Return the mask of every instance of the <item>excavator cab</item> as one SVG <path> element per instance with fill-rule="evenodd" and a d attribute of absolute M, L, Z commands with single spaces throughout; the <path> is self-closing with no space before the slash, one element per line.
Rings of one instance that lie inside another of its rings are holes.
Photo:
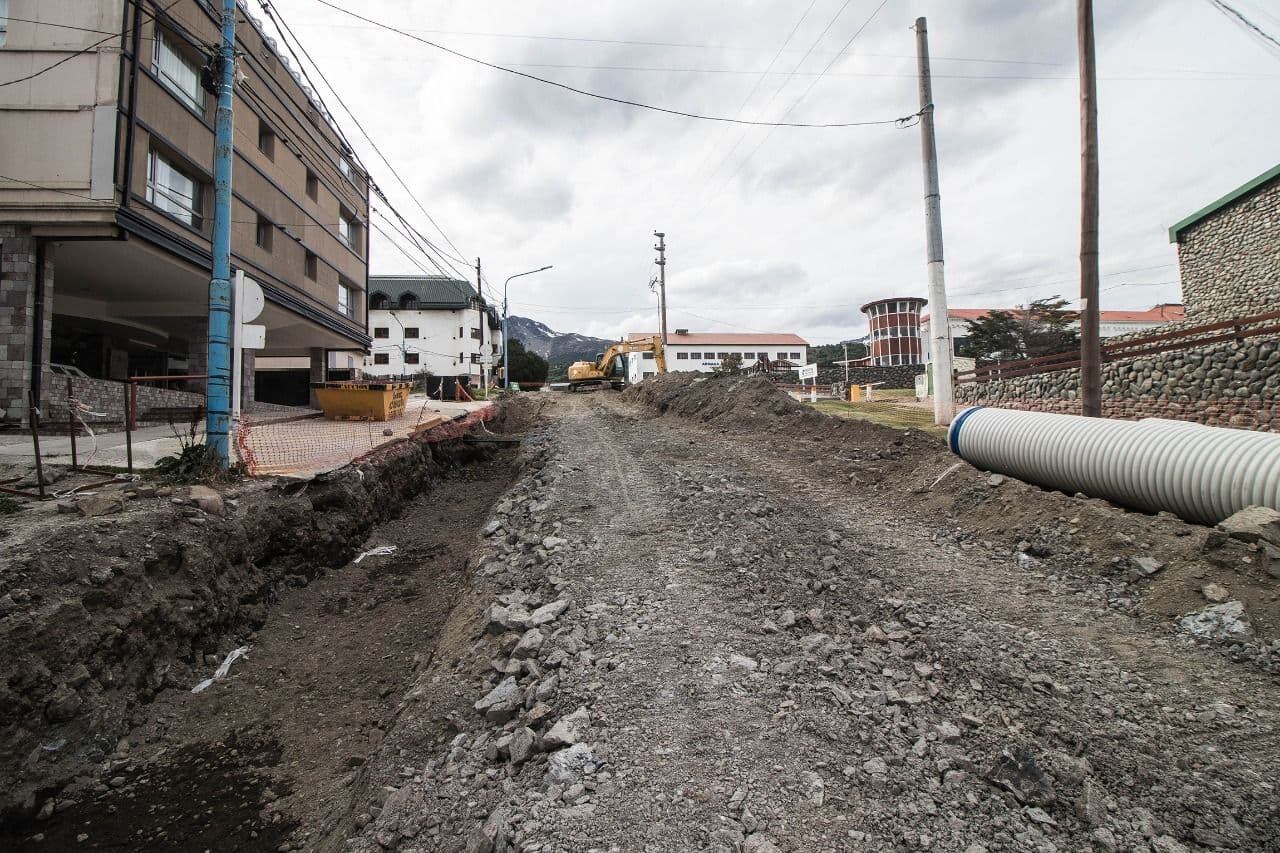
<path fill-rule="evenodd" d="M 621 342 L 613 345 L 605 352 L 598 355 L 595 362 L 577 362 L 571 365 L 568 372 L 570 391 L 576 391 L 582 387 L 599 385 L 607 383 L 616 390 L 621 390 L 626 384 L 626 354 L 638 352 L 650 352 L 654 354 L 659 373 L 666 373 L 664 350 L 661 340 L 657 338 L 646 338 L 638 340 Z"/>

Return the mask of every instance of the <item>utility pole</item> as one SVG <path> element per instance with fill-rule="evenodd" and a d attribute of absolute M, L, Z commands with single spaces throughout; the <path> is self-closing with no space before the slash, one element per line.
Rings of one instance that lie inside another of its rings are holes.
<path fill-rule="evenodd" d="M 215 195 L 212 240 L 212 275 L 209 288 L 206 445 L 223 467 L 230 465 L 231 377 L 232 293 L 230 262 L 230 242 L 233 148 L 233 94 L 235 75 L 235 21 L 237 10 L 236 0 L 222 0 L 221 45 L 215 66 L 218 90 L 214 160 Z"/>
<path fill-rule="evenodd" d="M 928 275 L 928 298 L 934 320 L 929 324 L 933 359 L 933 388 L 935 425 L 948 425 L 953 417 L 953 393 L 952 348 L 945 282 L 939 182 L 934 124 L 935 110 L 933 100 L 926 19 L 922 16 L 916 20 L 920 110 L 924 172 Z"/>
<path fill-rule="evenodd" d="M 659 268 L 659 299 L 660 321 L 660 333 L 664 347 L 668 342 L 667 307 L 665 284 L 665 233 L 655 231 L 654 236 L 658 238 L 658 244 L 654 247 L 658 254 L 656 262 Z"/>
<path fill-rule="evenodd" d="M 1092 0 L 1077 0 L 1077 26 L 1080 72 L 1081 132 L 1081 245 L 1080 254 L 1081 276 L 1080 289 L 1081 303 L 1080 320 L 1081 364 L 1080 385 L 1083 415 L 1087 417 L 1101 417 L 1101 353 L 1099 323 L 1099 183 L 1097 95 L 1093 9 Z"/>
<path fill-rule="evenodd" d="M 482 277 L 481 259 L 477 256 L 476 265 L 477 282 L 476 287 L 479 308 L 478 313 L 480 336 L 480 347 L 482 378 L 482 385 L 487 396 L 489 388 L 489 368 L 488 364 L 490 353 L 485 353 L 485 329 L 487 325 L 487 305 L 484 295 Z"/>
<path fill-rule="evenodd" d="M 848 346 L 847 342 L 843 342 L 844 362 L 844 379 L 847 387 L 849 380 L 849 369 Z"/>

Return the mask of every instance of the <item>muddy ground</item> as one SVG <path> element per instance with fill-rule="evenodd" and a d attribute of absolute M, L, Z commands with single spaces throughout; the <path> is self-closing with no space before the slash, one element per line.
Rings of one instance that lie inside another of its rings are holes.
<path fill-rule="evenodd" d="M 252 646 L 226 679 L 193 696 L 186 682 L 209 673 L 211 657 L 131 711 L 128 736 L 73 788 L 37 798 L 43 819 L 0 826 L 2 849 L 625 851 L 1129 851 L 1280 850 L 1276 584 L 1260 551 L 1203 528 L 1040 489 L 960 465 L 934 437 L 818 416 L 760 382 L 669 377 L 622 394 L 524 395 L 490 429 L 526 436 L 519 453 L 455 469 L 342 554 L 395 543 L 398 553 L 299 574 L 307 581 L 265 600 L 259 628 L 223 639 Z M 1204 606 L 1209 581 L 1245 603 L 1255 632 L 1247 642 L 1204 642 L 1179 631 L 1177 617 Z"/>

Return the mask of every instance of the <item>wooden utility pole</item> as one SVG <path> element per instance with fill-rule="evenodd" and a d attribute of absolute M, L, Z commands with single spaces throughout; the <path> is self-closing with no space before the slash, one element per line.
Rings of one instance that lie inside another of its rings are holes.
<path fill-rule="evenodd" d="M 953 391 L 952 346 L 945 283 L 939 183 L 934 122 L 934 111 L 926 19 L 921 17 L 916 20 L 921 131 L 924 172 L 928 275 L 928 298 L 931 314 L 930 334 L 933 369 L 933 392 L 935 425 L 948 425 L 953 417 Z"/>
<path fill-rule="evenodd" d="M 1080 78 L 1081 122 L 1081 243 L 1080 255 L 1081 275 L 1080 289 L 1081 305 L 1080 317 L 1081 369 L 1080 388 L 1083 416 L 1101 417 L 1101 357 L 1099 325 L 1099 180 L 1097 102 L 1093 0 L 1077 0 L 1077 20 Z"/>
<path fill-rule="evenodd" d="M 660 333 L 664 347 L 668 342 L 667 307 L 665 288 L 665 233 L 655 231 L 654 236 L 658 238 L 658 244 L 654 247 L 658 254 L 656 263 L 659 267 L 659 285 Z"/>

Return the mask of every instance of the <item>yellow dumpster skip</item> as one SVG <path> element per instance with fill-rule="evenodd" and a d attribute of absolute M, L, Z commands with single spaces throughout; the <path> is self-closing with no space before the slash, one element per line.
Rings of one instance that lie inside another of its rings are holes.
<path fill-rule="evenodd" d="M 402 415 L 405 410 L 411 384 L 407 382 L 373 382 L 349 381 L 339 382 L 311 383 L 317 400 L 327 419 L 350 420 L 385 421 Z"/>

